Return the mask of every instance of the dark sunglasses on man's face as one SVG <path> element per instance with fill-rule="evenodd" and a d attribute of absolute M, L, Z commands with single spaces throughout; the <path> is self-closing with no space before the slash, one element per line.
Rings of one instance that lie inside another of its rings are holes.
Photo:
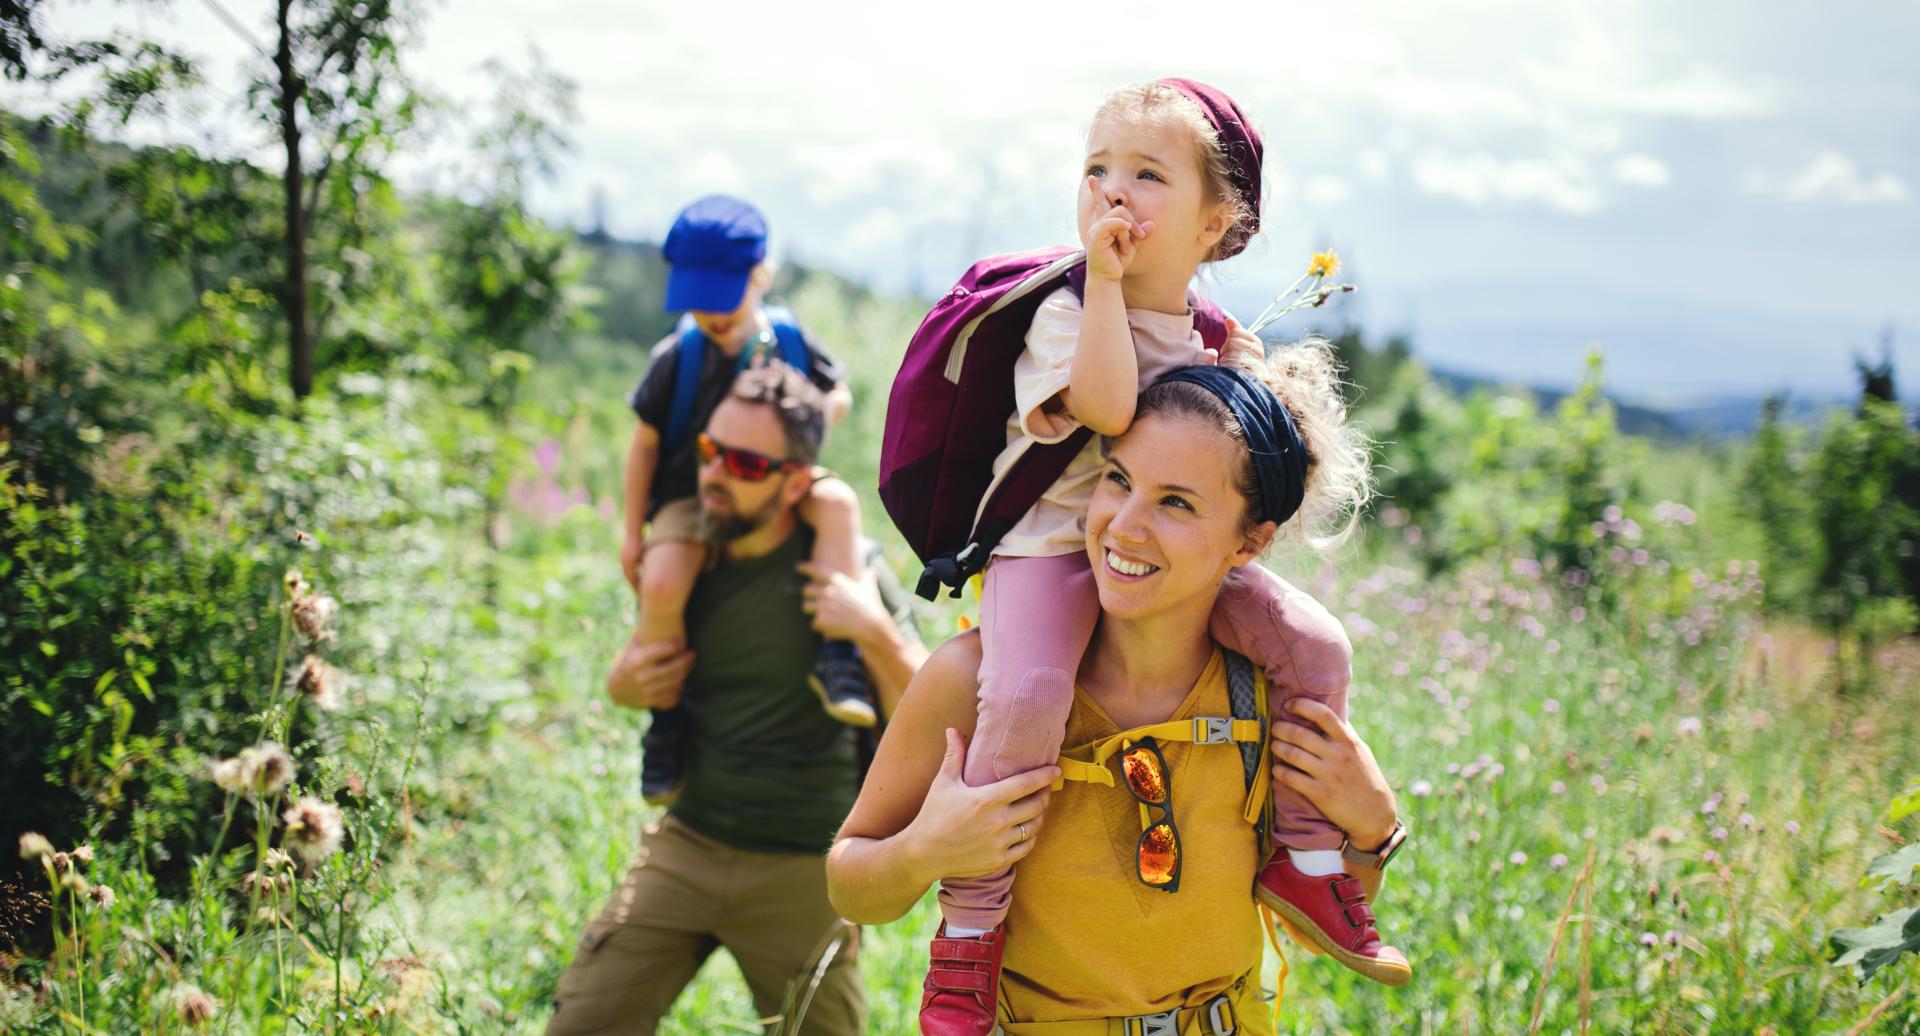
<path fill-rule="evenodd" d="M 804 463 L 775 458 L 756 452 L 723 445 L 702 431 L 697 437 L 695 446 L 702 464 L 709 463 L 716 457 L 722 458 L 725 469 L 730 476 L 745 481 L 756 482 L 765 480 L 777 471 L 796 471 L 809 467 Z"/>

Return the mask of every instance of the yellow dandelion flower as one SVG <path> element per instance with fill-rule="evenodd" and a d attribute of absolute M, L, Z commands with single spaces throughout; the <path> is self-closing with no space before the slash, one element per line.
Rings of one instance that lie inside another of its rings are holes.
<path fill-rule="evenodd" d="M 1332 249 L 1326 251 L 1314 253 L 1308 272 L 1310 276 L 1321 277 L 1330 277 L 1338 272 L 1340 265 L 1339 257 Z"/>

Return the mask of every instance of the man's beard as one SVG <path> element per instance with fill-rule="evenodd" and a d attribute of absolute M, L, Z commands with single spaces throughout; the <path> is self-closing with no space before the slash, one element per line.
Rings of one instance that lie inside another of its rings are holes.
<path fill-rule="evenodd" d="M 775 493 L 758 512 L 750 515 L 732 511 L 717 514 L 707 506 L 704 494 L 701 498 L 698 532 L 702 539 L 711 544 L 726 544 L 750 535 L 770 522 L 781 509 L 779 495 Z"/>

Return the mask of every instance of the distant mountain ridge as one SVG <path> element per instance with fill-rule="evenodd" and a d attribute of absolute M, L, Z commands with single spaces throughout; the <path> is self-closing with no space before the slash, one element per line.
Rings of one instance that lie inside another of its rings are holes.
<path fill-rule="evenodd" d="M 672 318 L 660 307 L 667 268 L 656 243 L 621 239 L 598 229 L 579 233 L 579 244 L 597 259 L 587 278 L 600 291 L 601 301 L 595 306 L 603 332 L 614 338 L 629 338 L 649 345 L 672 327 Z M 1732 394 L 1683 405 L 1654 405 L 1610 394 L 1623 432 L 1659 439 L 1712 438 L 1749 435 L 1757 426 L 1764 394 Z M 1514 380 L 1429 366 L 1433 378 L 1450 391 L 1463 395 L 1478 390 L 1510 389 L 1530 394 L 1544 409 L 1556 406 L 1568 390 L 1519 383 Z M 783 262 L 773 294 L 776 298 L 798 282 L 821 277 L 834 281 L 841 290 L 857 295 L 877 294 L 861 282 L 798 260 Z M 1835 396 L 1815 398 L 1791 396 L 1786 413 L 1789 420 L 1812 423 L 1833 408 L 1851 406 L 1852 397 Z M 1413 356 L 1422 359 L 1416 345 Z"/>

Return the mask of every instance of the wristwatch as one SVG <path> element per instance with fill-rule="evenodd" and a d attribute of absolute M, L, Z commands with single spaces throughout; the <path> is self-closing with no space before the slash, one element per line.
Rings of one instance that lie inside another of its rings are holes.
<path fill-rule="evenodd" d="M 1404 824 L 1396 819 L 1396 824 L 1384 842 L 1377 848 L 1371 851 L 1360 850 L 1349 841 L 1344 842 L 1340 850 L 1343 860 L 1350 865 L 1377 870 L 1384 869 L 1406 840 L 1408 832 Z"/>

